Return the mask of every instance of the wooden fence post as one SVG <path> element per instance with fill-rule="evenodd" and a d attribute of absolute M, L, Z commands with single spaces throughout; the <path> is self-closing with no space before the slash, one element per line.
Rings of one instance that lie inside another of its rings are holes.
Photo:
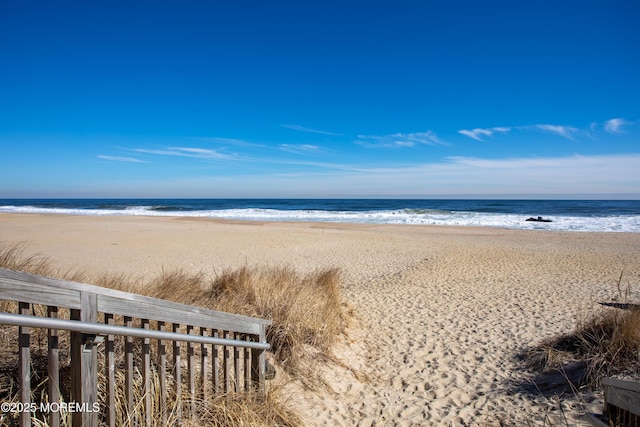
<path fill-rule="evenodd" d="M 223 359 L 225 382 L 225 393 L 231 393 L 232 389 L 232 375 L 233 361 L 232 357 L 231 348 L 229 345 L 223 345 Z M 227 331 L 224 331 L 224 339 L 231 339 L 231 332 Z"/>
<path fill-rule="evenodd" d="M 142 378 L 144 394 L 143 396 L 144 400 L 145 425 L 150 427 L 152 423 L 151 417 L 152 411 L 151 407 L 152 403 L 151 374 L 152 374 L 151 367 L 150 338 L 143 338 L 142 343 L 142 356 L 143 360 L 142 367 Z M 141 319 L 142 328 L 146 329 L 150 329 L 149 319 Z"/>
<path fill-rule="evenodd" d="M 190 415 L 193 420 L 195 412 L 196 404 L 196 392 L 195 373 L 196 369 L 195 360 L 195 348 L 193 342 L 187 342 L 187 363 L 188 373 L 187 382 L 189 391 L 190 411 Z M 191 335 L 194 329 L 193 325 L 187 325 L 186 334 Z"/>
<path fill-rule="evenodd" d="M 20 391 L 20 402 L 28 406 L 30 403 L 31 384 L 30 355 L 30 327 L 19 327 L 19 361 Z M 27 411 L 22 411 L 20 414 L 20 427 L 29 427 L 31 424 L 31 412 Z M 30 315 L 30 303 L 26 302 L 19 302 L 19 314 L 24 315 Z"/>
<path fill-rule="evenodd" d="M 134 348 L 133 337 L 129 336 L 124 337 L 125 363 L 125 395 L 126 399 L 128 416 L 133 419 L 135 414 L 134 410 L 134 353 L 133 355 Z M 129 316 L 124 316 L 123 319 L 125 327 L 129 328 L 133 328 L 133 319 Z"/>
<path fill-rule="evenodd" d="M 182 411 L 182 397 L 181 392 L 182 388 L 181 383 L 181 358 L 180 354 L 181 348 L 181 342 L 176 340 L 177 341 L 173 341 L 173 371 L 175 388 L 176 408 L 176 425 L 181 425 Z M 180 325 L 176 323 L 172 323 L 172 331 L 177 334 L 180 330 Z"/>
<path fill-rule="evenodd" d="M 241 382 L 242 384 L 241 377 L 241 370 L 240 351 L 240 347 L 234 345 L 233 349 L 234 369 L 234 392 L 240 392 Z M 232 336 L 233 339 L 237 340 L 241 339 L 239 333 L 233 333 Z"/>
<path fill-rule="evenodd" d="M 72 415 L 72 426 L 77 427 L 98 427 L 98 412 L 93 412 L 93 403 L 98 402 L 97 395 L 97 348 L 88 339 L 88 335 L 78 332 L 71 332 L 71 341 L 72 368 L 71 375 L 71 403 L 82 406 L 78 407 L 79 411 L 74 411 Z M 71 310 L 71 320 L 95 323 L 97 319 L 97 294 L 86 292 L 80 292 L 81 310 Z"/>
<path fill-rule="evenodd" d="M 167 396 L 166 362 L 166 346 L 164 338 L 157 341 L 157 362 L 159 378 L 160 396 L 159 407 L 158 409 L 160 413 L 161 421 L 161 425 L 167 425 L 167 410 L 166 406 Z M 157 329 L 162 332 L 166 331 L 165 322 L 159 320 L 157 324 Z"/>
<path fill-rule="evenodd" d="M 245 392 L 250 391 L 252 386 L 251 383 L 251 350 L 248 346 L 244 350 L 244 388 Z M 244 337 L 247 342 L 251 342 L 251 338 L 249 334 L 245 334 Z"/>
<path fill-rule="evenodd" d="M 49 402 L 54 403 L 59 403 L 60 399 L 59 376 L 59 335 L 57 329 L 48 329 L 48 382 Z M 51 411 L 49 415 L 49 423 L 50 427 L 59 427 L 60 421 L 59 411 Z M 49 318 L 58 318 L 58 308 L 55 306 L 47 306 L 47 312 Z"/>
<path fill-rule="evenodd" d="M 201 391 L 200 398 L 206 401 L 208 397 L 208 361 L 209 357 L 207 344 L 202 343 L 201 346 L 200 369 L 200 385 Z M 206 328 L 200 327 L 200 336 L 207 336 L 207 332 Z"/>
<path fill-rule="evenodd" d="M 261 393 L 265 393 L 266 361 L 266 351 L 259 349 L 252 349 L 251 363 L 252 373 L 252 377 L 254 385 L 259 391 Z M 259 342 L 266 343 L 266 325 L 260 324 Z"/>
<path fill-rule="evenodd" d="M 107 425 L 110 427 L 115 427 L 116 418 L 115 403 L 116 396 L 115 363 L 115 336 L 109 333 L 105 345 L 105 364 L 107 384 L 107 396 L 105 400 L 106 408 Z M 114 315 L 105 312 L 104 317 L 104 323 L 108 325 L 114 325 Z"/>
<path fill-rule="evenodd" d="M 219 345 L 212 345 L 212 371 L 213 393 L 216 394 L 220 391 L 219 352 Z M 212 329 L 212 335 L 215 339 L 219 337 L 219 331 L 216 329 Z"/>

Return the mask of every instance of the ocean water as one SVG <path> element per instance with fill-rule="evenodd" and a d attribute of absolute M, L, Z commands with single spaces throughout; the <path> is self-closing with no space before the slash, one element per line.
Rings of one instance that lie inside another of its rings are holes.
<path fill-rule="evenodd" d="M 83 215 L 175 216 L 267 221 L 305 221 L 392 224 L 420 224 L 498 227 L 503 228 L 572 231 L 617 232 L 640 232 L 640 200 L 480 200 L 418 199 L 414 200 L 396 199 L 0 199 L 0 213 L 33 213 Z M 525 219 L 540 216 L 552 222 L 530 222 Z"/>

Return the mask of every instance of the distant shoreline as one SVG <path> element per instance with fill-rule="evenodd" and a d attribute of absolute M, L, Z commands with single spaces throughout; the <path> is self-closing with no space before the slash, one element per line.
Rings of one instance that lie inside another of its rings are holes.
<path fill-rule="evenodd" d="M 73 218 L 97 218 L 101 219 L 114 218 L 133 218 L 143 220 L 161 220 L 202 223 L 210 223 L 224 225 L 241 225 L 264 226 L 268 225 L 317 228 L 318 229 L 348 229 L 361 230 L 392 227 L 440 230 L 461 230 L 474 231 L 487 230 L 523 233 L 544 234 L 576 234 L 593 235 L 609 234 L 613 235 L 640 234 L 640 232 L 600 231 L 580 231 L 558 230 L 540 228 L 534 229 L 523 229 L 486 225 L 461 225 L 439 224 L 411 224 L 363 223 L 332 221 L 286 220 L 262 220 L 204 217 L 177 216 L 165 215 L 160 216 L 156 215 L 90 215 L 59 213 L 44 213 L 40 212 L 24 213 L 0 212 L 0 223 L 3 216 L 8 218 L 21 216 Z"/>
<path fill-rule="evenodd" d="M 325 222 L 342 223 L 477 226 L 512 229 L 537 229 L 567 231 L 591 231 L 640 232 L 640 201 L 548 200 L 456 200 L 362 199 L 70 199 L 10 200 L 0 200 L 0 213 L 38 213 L 92 216 L 142 216 L 197 217 L 233 220 L 268 222 Z M 527 222 L 527 218 L 540 217 L 551 220 L 546 223 Z"/>

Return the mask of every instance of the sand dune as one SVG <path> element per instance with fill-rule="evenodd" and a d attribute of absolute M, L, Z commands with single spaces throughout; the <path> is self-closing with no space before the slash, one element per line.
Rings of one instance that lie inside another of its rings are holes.
<path fill-rule="evenodd" d="M 40 251 L 63 269 L 81 269 L 91 272 L 116 271 L 150 278 L 163 269 L 181 268 L 210 274 L 243 265 L 292 265 L 302 271 L 335 266 L 342 268 L 345 300 L 355 311 L 357 320 L 336 353 L 344 366 L 329 366 L 324 374 L 333 391 L 296 391 L 291 398 L 309 425 L 523 425 L 542 425 L 547 417 L 557 421 L 577 418 L 584 409 L 599 411 L 601 402 L 597 392 L 564 397 L 561 412 L 556 399 L 545 397 L 531 386 L 532 377 L 515 357 L 518 352 L 556 334 L 572 331 L 577 318 L 599 309 L 598 302 L 614 301 L 618 294 L 616 282 L 622 270 L 632 287 L 632 298 L 640 300 L 640 233 L 573 233 L 453 227 L 324 224 L 302 223 L 245 223 L 192 219 L 128 217 L 80 217 L 4 214 L 0 216 L 0 240 L 10 243 L 28 241 L 30 251 Z"/>

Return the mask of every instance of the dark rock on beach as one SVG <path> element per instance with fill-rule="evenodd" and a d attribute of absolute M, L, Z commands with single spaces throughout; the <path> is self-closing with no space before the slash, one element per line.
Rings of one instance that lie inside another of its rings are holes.
<path fill-rule="evenodd" d="M 552 220 L 550 219 L 546 219 L 540 216 L 536 217 L 538 218 L 531 217 L 526 220 L 526 221 L 541 222 L 552 222 Z"/>

